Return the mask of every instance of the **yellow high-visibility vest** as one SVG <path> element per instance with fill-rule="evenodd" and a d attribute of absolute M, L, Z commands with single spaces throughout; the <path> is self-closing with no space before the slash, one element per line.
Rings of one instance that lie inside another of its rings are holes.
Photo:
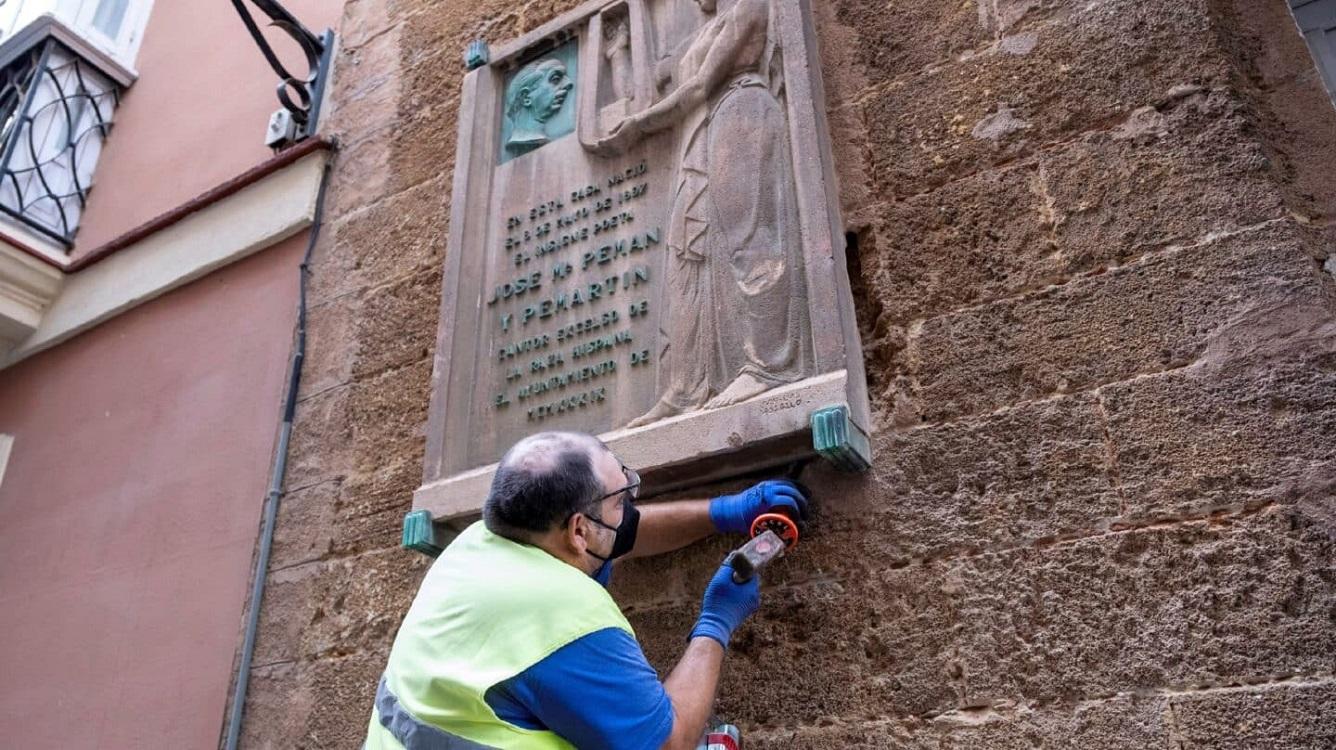
<path fill-rule="evenodd" d="M 369 725 L 365 750 L 450 750 L 481 747 L 568 750 L 574 747 L 553 732 L 527 729 L 503 721 L 487 706 L 484 696 L 489 688 L 517 675 L 569 643 L 598 630 L 618 627 L 634 637 L 633 629 L 603 586 L 585 573 L 538 548 L 499 537 L 478 521 L 458 536 L 437 559 L 428 572 L 394 642 Z"/>

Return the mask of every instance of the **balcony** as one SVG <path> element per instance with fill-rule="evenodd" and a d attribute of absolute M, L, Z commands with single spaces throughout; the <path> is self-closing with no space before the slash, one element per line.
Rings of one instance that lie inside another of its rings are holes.
<path fill-rule="evenodd" d="M 0 44 L 0 175 L 0 213 L 25 229 L 68 251 L 72 245 L 93 181 L 94 171 L 102 146 L 112 126 L 114 112 L 123 88 L 133 80 L 133 74 L 92 47 L 54 17 L 44 16 Z"/>
<path fill-rule="evenodd" d="M 65 267 L 93 181 L 94 168 L 111 126 L 120 94 L 134 79 L 133 73 L 51 15 L 36 17 L 0 43 L 0 356 L 33 333 L 63 284 L 60 268 Z"/>

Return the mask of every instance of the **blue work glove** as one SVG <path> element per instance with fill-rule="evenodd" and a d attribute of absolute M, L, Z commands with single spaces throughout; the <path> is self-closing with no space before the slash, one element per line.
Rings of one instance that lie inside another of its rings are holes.
<path fill-rule="evenodd" d="M 720 567 L 708 585 L 703 598 L 701 614 L 691 633 L 689 638 L 706 637 L 714 639 L 727 649 L 732 633 L 746 618 L 757 610 L 760 603 L 759 576 L 755 575 L 744 584 L 733 583 L 733 568 L 726 564 Z"/>
<path fill-rule="evenodd" d="M 766 480 L 738 494 L 716 497 L 710 501 L 709 512 L 711 520 L 719 532 L 745 534 L 749 532 L 753 521 L 762 514 L 788 510 L 795 521 L 806 520 L 808 501 L 803 492 L 793 481 L 781 480 Z"/>

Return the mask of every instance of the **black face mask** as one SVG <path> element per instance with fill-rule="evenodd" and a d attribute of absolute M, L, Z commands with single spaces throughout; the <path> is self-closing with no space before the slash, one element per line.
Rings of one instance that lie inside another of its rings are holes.
<path fill-rule="evenodd" d="M 617 527 L 613 527 L 592 516 L 586 516 L 589 520 L 602 527 L 616 532 L 612 548 L 608 556 L 604 557 L 595 553 L 590 550 L 586 550 L 588 554 L 605 563 L 629 553 L 635 545 L 640 515 L 639 510 L 628 501 L 624 507 L 622 522 Z"/>

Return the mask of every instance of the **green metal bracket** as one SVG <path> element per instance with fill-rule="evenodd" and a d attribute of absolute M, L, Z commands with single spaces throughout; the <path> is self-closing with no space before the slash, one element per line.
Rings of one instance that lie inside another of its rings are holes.
<path fill-rule="evenodd" d="M 401 547 L 408 550 L 414 550 L 435 558 L 444 550 L 439 541 L 436 529 L 430 512 L 426 510 L 418 510 L 406 514 L 403 527 Z"/>
<path fill-rule="evenodd" d="M 865 471 L 871 466 L 871 448 L 868 434 L 852 420 L 847 406 L 837 405 L 816 410 L 811 415 L 810 420 L 815 450 L 838 469 L 851 473 Z"/>
<path fill-rule="evenodd" d="M 480 39 L 476 39 L 469 43 L 465 55 L 465 59 L 466 69 L 471 71 L 487 64 L 490 58 L 489 48 L 485 41 Z"/>

